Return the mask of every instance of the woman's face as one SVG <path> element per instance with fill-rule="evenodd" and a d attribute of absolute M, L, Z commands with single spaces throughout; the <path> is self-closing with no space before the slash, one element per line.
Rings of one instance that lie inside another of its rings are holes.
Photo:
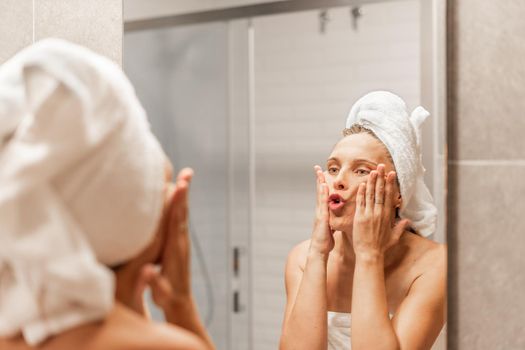
<path fill-rule="evenodd" d="M 352 228 L 356 202 L 355 201 L 358 188 L 360 183 L 366 182 L 371 171 L 376 169 L 380 163 L 385 164 L 385 174 L 395 170 L 393 165 L 389 157 L 387 149 L 378 139 L 367 133 L 360 133 L 347 136 L 340 140 L 335 146 L 327 161 L 325 175 L 329 190 L 329 201 L 330 225 L 333 230 L 346 232 L 350 232 Z M 400 205 L 400 197 L 398 188 L 396 184 L 394 206 Z"/>

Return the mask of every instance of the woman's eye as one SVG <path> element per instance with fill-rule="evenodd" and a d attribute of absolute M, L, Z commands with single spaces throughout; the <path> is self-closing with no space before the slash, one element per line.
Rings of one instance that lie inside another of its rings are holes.
<path fill-rule="evenodd" d="M 328 169 L 328 173 L 332 175 L 337 174 L 338 170 L 337 168 L 331 167 L 329 168 Z"/>
<path fill-rule="evenodd" d="M 366 169 L 357 169 L 356 172 L 357 174 L 362 176 L 367 175 L 371 172 L 370 171 Z"/>

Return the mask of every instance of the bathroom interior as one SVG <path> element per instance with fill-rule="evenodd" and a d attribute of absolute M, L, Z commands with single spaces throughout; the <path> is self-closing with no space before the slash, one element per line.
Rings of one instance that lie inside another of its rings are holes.
<path fill-rule="evenodd" d="M 285 304 L 284 268 L 290 248 L 311 236 L 315 205 L 314 164 L 323 164 L 342 131 L 352 102 L 371 90 L 389 90 L 403 97 L 410 110 L 422 104 L 431 114 L 423 129 L 423 160 L 426 182 L 438 209 L 437 229 L 431 239 L 448 245 L 447 322 L 432 349 L 523 349 L 525 345 L 523 326 L 525 281 L 522 270 L 525 223 L 519 220 L 525 207 L 522 197 L 525 192 L 524 102 L 525 8 L 524 1 L 456 0 L 113 0 L 71 1 L 7 0 L 0 2 L 0 64 L 22 48 L 44 37 L 61 37 L 86 46 L 117 61 L 129 78 L 147 113 L 152 129 L 177 170 L 189 166 L 195 170 L 190 203 L 190 232 L 192 244 L 192 285 L 200 314 L 218 350 L 266 350 L 278 348 Z M 162 315 L 150 300 L 153 319 L 162 320 Z"/>

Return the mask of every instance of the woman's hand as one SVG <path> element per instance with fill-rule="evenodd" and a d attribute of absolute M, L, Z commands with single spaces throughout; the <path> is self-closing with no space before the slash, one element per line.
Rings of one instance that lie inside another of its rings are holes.
<path fill-rule="evenodd" d="M 334 243 L 333 232 L 329 225 L 328 194 L 328 187 L 323 173 L 321 167 L 316 165 L 314 168 L 316 173 L 317 193 L 316 216 L 310 246 L 310 253 L 319 254 L 325 257 L 327 257 L 329 253 L 334 247 Z"/>
<path fill-rule="evenodd" d="M 165 311 L 182 306 L 191 302 L 190 255 L 188 205 L 188 193 L 193 171 L 188 167 L 179 172 L 175 185 L 171 187 L 172 194 L 167 216 L 162 224 L 165 232 L 160 261 L 160 269 L 152 264 L 148 264 L 143 267 L 140 275 L 137 297 L 141 297 L 143 290 L 148 286 L 150 286 L 154 303 Z"/>
<path fill-rule="evenodd" d="M 385 176 L 384 164 L 379 164 L 376 170 L 372 171 L 369 176 L 367 183 L 360 184 L 357 194 L 356 201 L 356 209 L 353 224 L 353 245 L 356 257 L 363 255 L 379 255 L 383 256 L 385 251 L 396 244 L 408 224 L 408 220 L 401 220 L 393 226 L 394 194 L 394 184 L 396 176 L 395 172 L 391 171 Z"/>

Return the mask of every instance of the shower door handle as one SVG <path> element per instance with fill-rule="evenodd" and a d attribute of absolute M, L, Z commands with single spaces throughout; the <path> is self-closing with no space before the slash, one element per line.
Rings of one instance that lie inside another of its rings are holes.
<path fill-rule="evenodd" d="M 233 270 L 232 287 L 233 293 L 232 298 L 233 296 L 232 304 L 234 313 L 239 313 L 244 310 L 244 306 L 242 305 L 240 289 L 241 287 L 241 256 L 243 249 L 237 246 L 238 247 L 233 247 L 232 272 Z"/>

